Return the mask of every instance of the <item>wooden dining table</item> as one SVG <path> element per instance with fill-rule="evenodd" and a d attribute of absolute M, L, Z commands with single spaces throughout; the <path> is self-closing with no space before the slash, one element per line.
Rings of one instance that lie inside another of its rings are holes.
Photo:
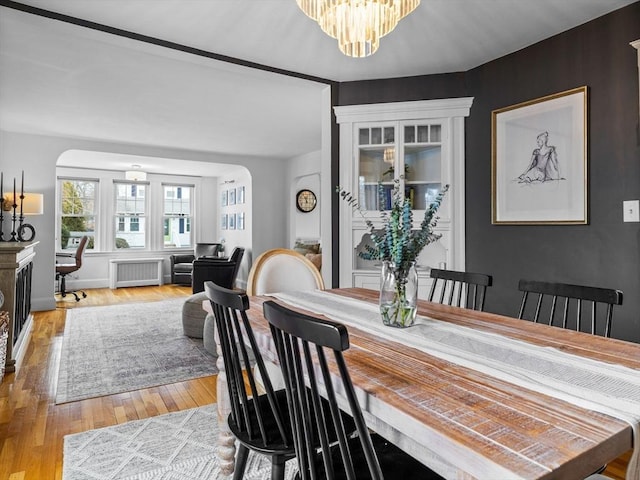
<path fill-rule="evenodd" d="M 381 326 L 380 319 L 372 315 L 372 329 L 347 324 L 350 342 L 345 358 L 369 428 L 388 439 L 447 479 L 505 480 L 510 479 L 584 479 L 599 467 L 633 448 L 633 430 L 629 422 L 532 388 L 451 360 L 446 353 L 442 356 L 431 354 L 402 339 L 411 339 L 413 330 Z M 475 311 L 419 300 L 417 314 L 447 328 L 463 327 L 469 331 L 534 348 L 541 347 L 543 352 L 556 352 L 586 362 L 593 361 L 622 368 L 633 377 L 640 374 L 640 345 L 549 326 L 490 313 Z M 220 433 L 217 453 L 223 474 L 232 474 L 235 453 L 234 438 L 225 425 L 229 410 L 224 365 L 220 355 L 218 360 L 217 399 Z M 291 308 L 318 315 L 315 311 L 286 303 L 271 296 L 250 297 L 249 318 L 264 358 L 278 363 L 268 324 L 263 314 L 263 303 L 271 299 Z M 331 300 L 345 298 L 374 305 L 378 302 L 378 292 L 359 288 L 326 290 Z"/>

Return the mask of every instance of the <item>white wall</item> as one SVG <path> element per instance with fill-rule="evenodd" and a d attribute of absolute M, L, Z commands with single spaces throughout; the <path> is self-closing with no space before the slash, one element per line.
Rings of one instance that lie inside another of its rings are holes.
<path fill-rule="evenodd" d="M 204 177 L 200 179 L 200 188 L 196 188 L 196 202 L 195 211 L 198 221 L 196 225 L 195 242 L 212 243 L 216 242 L 219 238 L 219 225 L 216 219 L 217 206 L 219 202 L 218 185 L 219 181 L 219 177 Z"/>
<path fill-rule="evenodd" d="M 320 239 L 321 235 L 321 217 L 322 207 L 320 186 L 321 182 L 321 151 L 316 151 L 301 156 L 290 159 L 288 172 L 291 186 L 290 193 L 290 199 L 288 206 L 290 219 L 289 222 L 289 247 L 293 247 L 296 238 L 301 238 L 310 239 L 315 238 Z M 313 211 L 306 213 L 300 212 L 295 205 L 295 198 L 298 191 L 305 188 L 309 189 L 315 193 L 318 202 L 316 207 Z"/>
<path fill-rule="evenodd" d="M 315 208 L 310 212 L 301 212 L 297 207 L 292 210 L 293 229 L 294 239 L 316 239 L 320 240 L 321 236 L 321 203 L 318 202 Z M 320 194 L 320 173 L 315 173 L 297 178 L 294 182 L 294 190 L 296 193 L 303 189 L 311 190 L 318 198 Z"/>
<path fill-rule="evenodd" d="M 275 160 L 256 157 L 239 157 L 214 153 L 94 141 L 64 137 L 43 136 L 0 131 L 0 171 L 4 172 L 5 189 L 14 176 L 19 182 L 21 171 L 25 170 L 25 190 L 44 194 L 44 215 L 29 218 L 36 230 L 36 240 L 40 241 L 36 248 L 32 289 L 32 310 L 46 310 L 55 308 L 54 288 L 55 242 L 55 205 L 56 161 L 63 152 L 72 149 L 183 159 L 213 163 L 222 163 L 246 166 L 253 181 L 250 200 L 252 209 L 252 249 L 254 255 L 271 248 L 284 245 L 287 239 L 286 193 L 289 187 L 286 170 L 287 164 L 286 160 Z M 5 218 L 4 226 L 5 237 L 9 227 Z"/>
<path fill-rule="evenodd" d="M 292 246 L 298 232 L 297 228 L 301 226 L 302 232 L 308 232 L 312 221 L 315 225 L 316 214 L 319 220 L 318 230 L 321 242 L 323 259 L 322 264 L 322 275 L 326 287 L 333 287 L 333 271 L 332 260 L 334 253 L 332 247 L 332 221 L 331 214 L 332 194 L 335 188 L 331 181 L 331 148 L 332 142 L 331 133 L 332 119 L 331 96 L 331 87 L 326 87 L 322 92 L 321 103 L 325 106 L 321 110 L 322 114 L 321 123 L 321 149 L 289 160 L 288 176 L 289 196 L 287 203 L 287 213 L 289 217 L 288 228 L 288 234 L 289 244 Z M 299 184 L 303 184 L 308 181 L 317 197 L 318 205 L 314 211 L 315 215 L 312 215 L 299 224 L 295 204 L 295 194 L 297 193 Z M 319 184 L 315 183 L 317 178 Z"/>
<path fill-rule="evenodd" d="M 252 200 L 254 196 L 252 179 L 248 169 L 242 172 L 218 178 L 218 197 L 220 197 L 223 191 L 233 189 L 237 192 L 240 187 L 244 187 L 245 195 L 244 203 L 239 203 L 236 194 L 236 203 L 233 205 L 222 206 L 221 202 L 218 202 L 218 225 L 220 228 L 221 222 L 221 215 L 236 215 L 239 213 L 244 213 L 245 219 L 244 229 L 239 229 L 237 225 L 235 229 L 219 230 L 219 236 L 218 240 L 224 238 L 226 255 L 230 255 L 235 247 L 241 247 L 245 249 L 240 269 L 236 281 L 236 288 L 245 289 L 253 256 L 253 204 Z"/>

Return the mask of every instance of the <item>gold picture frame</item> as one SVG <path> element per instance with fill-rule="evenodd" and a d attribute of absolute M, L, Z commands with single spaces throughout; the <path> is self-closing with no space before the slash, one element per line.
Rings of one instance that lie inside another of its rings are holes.
<path fill-rule="evenodd" d="M 588 88 L 583 86 L 492 111 L 492 224 L 521 225 L 542 225 L 546 224 L 571 225 L 588 224 L 587 187 L 587 106 Z"/>

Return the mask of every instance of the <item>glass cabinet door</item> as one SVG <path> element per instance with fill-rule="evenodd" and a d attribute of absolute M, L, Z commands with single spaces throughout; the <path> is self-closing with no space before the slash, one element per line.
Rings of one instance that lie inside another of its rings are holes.
<path fill-rule="evenodd" d="M 361 206 L 364 210 L 379 210 L 388 209 L 387 200 L 393 187 L 393 182 L 395 174 L 396 156 L 396 147 L 395 143 L 396 133 L 395 125 L 388 126 L 358 127 L 358 175 L 358 199 Z M 381 184 L 382 192 L 378 191 Z"/>
<path fill-rule="evenodd" d="M 405 195 L 412 204 L 412 208 L 416 210 L 426 210 L 436 198 L 441 189 L 442 167 L 442 126 L 438 124 L 409 124 L 403 126 L 403 147 L 404 181 Z"/>
<path fill-rule="evenodd" d="M 361 125 L 357 127 L 358 151 L 358 169 L 357 176 L 358 199 L 362 209 L 372 211 L 388 210 L 391 206 L 391 195 L 395 179 L 399 180 L 401 185 L 415 210 L 426 210 L 441 190 L 442 125 L 438 124 L 403 124 L 367 126 Z"/>

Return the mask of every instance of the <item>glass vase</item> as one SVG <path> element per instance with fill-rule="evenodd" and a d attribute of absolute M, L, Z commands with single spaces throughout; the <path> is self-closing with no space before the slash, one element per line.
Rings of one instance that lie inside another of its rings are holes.
<path fill-rule="evenodd" d="M 381 275 L 381 282 L 379 303 L 383 324 L 389 326 L 404 328 L 413 325 L 417 311 L 417 303 L 418 277 L 415 262 L 411 262 L 408 268 L 404 269 L 396 267 L 394 263 L 389 261 L 384 261 L 382 266 Z"/>

